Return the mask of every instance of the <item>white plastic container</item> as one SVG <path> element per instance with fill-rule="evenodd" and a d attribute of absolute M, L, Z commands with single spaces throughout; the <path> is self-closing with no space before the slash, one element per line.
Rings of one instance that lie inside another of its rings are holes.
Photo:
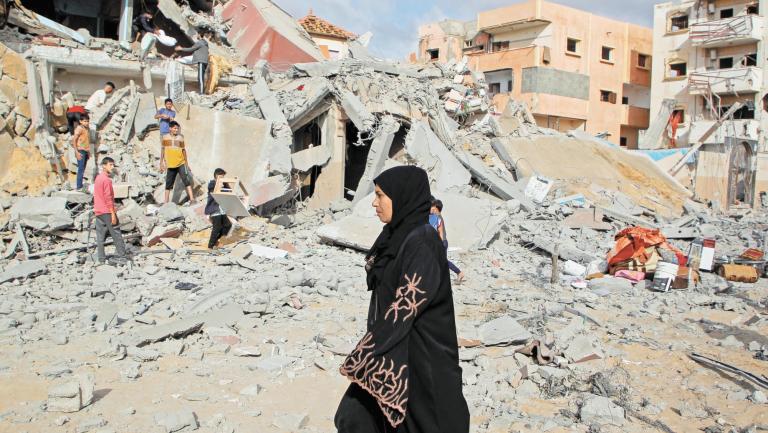
<path fill-rule="evenodd" d="M 658 262 L 654 277 L 652 288 L 654 290 L 663 292 L 667 292 L 677 276 L 680 265 L 666 262 Z"/>

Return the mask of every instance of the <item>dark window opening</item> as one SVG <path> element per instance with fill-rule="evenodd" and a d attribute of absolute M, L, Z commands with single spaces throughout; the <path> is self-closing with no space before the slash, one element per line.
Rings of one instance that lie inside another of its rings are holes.
<path fill-rule="evenodd" d="M 734 10 L 733 8 L 729 8 L 727 9 L 722 9 L 720 12 L 720 17 L 721 19 L 730 18 L 734 16 Z"/>
<path fill-rule="evenodd" d="M 677 119 L 678 119 L 678 123 L 681 124 L 685 123 L 685 110 L 683 109 L 675 109 L 672 114 L 672 118 Z"/>
<path fill-rule="evenodd" d="M 344 185 L 345 191 L 345 199 L 352 200 L 355 196 L 349 193 L 356 191 L 360 181 L 365 171 L 372 138 L 365 134 L 360 134 L 358 130 L 351 121 L 346 123 L 346 155 Z"/>
<path fill-rule="evenodd" d="M 748 102 L 742 106 L 739 110 L 735 111 L 732 118 L 735 120 L 740 120 L 755 119 L 755 114 L 754 105 Z M 724 116 L 731 107 L 730 105 L 726 106 L 720 106 L 720 117 Z"/>
<path fill-rule="evenodd" d="M 648 68 L 649 64 L 650 56 L 643 54 L 639 54 L 638 57 L 638 66 L 642 68 Z"/>
<path fill-rule="evenodd" d="M 509 48 L 509 41 L 503 41 L 499 42 L 494 42 L 492 45 L 492 51 L 494 52 L 508 50 Z"/>
<path fill-rule="evenodd" d="M 615 104 L 617 99 L 617 93 L 606 90 L 601 90 L 600 93 L 600 101 Z"/>
<path fill-rule="evenodd" d="M 513 81 L 512 80 L 508 80 L 507 83 L 507 90 L 508 92 L 512 92 L 513 85 Z"/>
<path fill-rule="evenodd" d="M 720 58 L 718 59 L 718 63 L 719 69 L 728 69 L 733 68 L 733 58 L 731 57 L 723 57 L 725 58 Z"/>
<path fill-rule="evenodd" d="M 762 99 L 763 107 L 763 111 L 768 112 L 768 94 L 766 94 Z"/>
<path fill-rule="evenodd" d="M 613 61 L 613 51 L 614 49 L 610 47 L 603 46 L 602 48 L 601 55 L 601 59 L 605 61 Z"/>
<path fill-rule="evenodd" d="M 758 8 L 759 9 L 757 4 L 752 4 L 754 5 L 749 5 L 746 10 L 747 14 L 752 14 L 757 15 L 759 12 Z"/>
<path fill-rule="evenodd" d="M 577 53 L 578 51 L 578 45 L 579 41 L 577 39 L 569 38 L 567 40 L 567 45 L 566 50 L 571 53 Z"/>
<path fill-rule="evenodd" d="M 438 60 L 439 58 L 439 49 L 429 49 L 426 51 L 429 58 L 431 60 Z"/>
<path fill-rule="evenodd" d="M 757 54 L 748 54 L 744 57 L 743 62 L 744 66 L 757 66 Z"/>
<path fill-rule="evenodd" d="M 489 93 L 493 94 L 497 94 L 501 92 L 501 83 L 490 83 L 489 86 Z"/>
<path fill-rule="evenodd" d="M 620 146 L 625 147 L 627 146 L 627 141 L 628 143 L 627 137 L 620 137 Z"/>
<path fill-rule="evenodd" d="M 622 98 L 622 105 L 629 105 L 629 98 L 625 96 L 623 97 Z"/>
<path fill-rule="evenodd" d="M 685 63 L 673 63 L 675 64 L 670 64 L 669 69 L 670 67 L 670 72 L 669 76 L 672 77 L 682 77 L 687 75 L 687 64 Z"/>
<path fill-rule="evenodd" d="M 688 19 L 688 15 L 679 15 L 671 18 L 670 23 L 671 23 L 670 30 L 674 32 L 674 31 L 678 31 L 686 29 L 689 27 Z"/>

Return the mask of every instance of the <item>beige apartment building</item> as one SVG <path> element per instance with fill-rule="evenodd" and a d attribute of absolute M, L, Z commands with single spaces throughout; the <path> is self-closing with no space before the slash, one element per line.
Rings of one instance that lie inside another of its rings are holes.
<path fill-rule="evenodd" d="M 694 192 L 698 198 L 708 200 L 722 209 L 738 206 L 757 206 L 768 184 L 768 161 L 764 132 L 768 126 L 765 97 L 767 86 L 765 43 L 768 29 L 765 20 L 768 3 L 751 0 L 699 0 L 655 5 L 654 13 L 653 59 L 651 111 L 655 124 L 641 141 L 641 147 L 648 149 L 697 146 L 701 149 L 695 154 Z M 735 103 L 741 104 L 741 108 L 726 116 Z"/>
<path fill-rule="evenodd" d="M 483 72 L 497 107 L 503 107 L 510 97 L 528 104 L 539 125 L 563 131 L 579 129 L 594 135 L 603 134 L 607 140 L 631 149 L 638 147 L 639 131 L 648 128 L 652 58 L 652 33 L 651 29 L 595 15 L 587 12 L 540 0 L 530 1 L 479 13 L 476 19 L 469 22 L 450 20 L 420 26 L 418 60 L 425 62 L 461 61 L 466 56 L 473 70 Z"/>

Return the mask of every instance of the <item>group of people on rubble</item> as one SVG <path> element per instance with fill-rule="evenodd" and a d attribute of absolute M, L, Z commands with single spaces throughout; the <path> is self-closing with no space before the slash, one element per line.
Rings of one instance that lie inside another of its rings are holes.
<path fill-rule="evenodd" d="M 145 60 L 148 53 L 155 45 L 158 41 L 162 44 L 168 46 L 174 46 L 175 55 L 185 55 L 177 59 L 180 63 L 188 65 L 197 65 L 197 74 L 199 93 L 203 95 L 204 91 L 205 79 L 208 68 L 209 60 L 209 42 L 213 33 L 201 29 L 198 34 L 193 37 L 194 43 L 191 47 L 185 48 L 178 45 L 176 39 L 166 35 L 163 30 L 156 27 L 153 21 L 153 14 L 149 11 L 145 11 L 134 19 L 133 24 L 133 30 L 135 37 L 135 41 L 140 43 L 140 53 L 139 57 L 141 61 Z"/>

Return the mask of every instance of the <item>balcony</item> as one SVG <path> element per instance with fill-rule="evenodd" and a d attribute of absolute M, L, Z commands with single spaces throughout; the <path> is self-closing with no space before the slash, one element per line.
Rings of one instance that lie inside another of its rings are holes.
<path fill-rule="evenodd" d="M 744 67 L 740 68 L 724 69 L 701 72 L 691 73 L 689 77 L 689 90 L 691 95 L 705 95 L 710 91 L 715 94 L 729 94 L 756 93 L 760 91 L 763 79 L 763 71 L 757 67 Z"/>
<path fill-rule="evenodd" d="M 712 48 L 749 43 L 755 43 L 761 41 L 761 33 L 763 20 L 760 16 L 754 15 L 746 15 L 736 17 L 712 21 L 707 21 L 691 25 L 689 36 L 692 45 L 707 48 Z"/>
<path fill-rule="evenodd" d="M 645 108 L 625 105 L 623 107 L 622 120 L 622 125 L 631 127 L 644 129 L 648 128 L 650 119 L 650 110 Z"/>

